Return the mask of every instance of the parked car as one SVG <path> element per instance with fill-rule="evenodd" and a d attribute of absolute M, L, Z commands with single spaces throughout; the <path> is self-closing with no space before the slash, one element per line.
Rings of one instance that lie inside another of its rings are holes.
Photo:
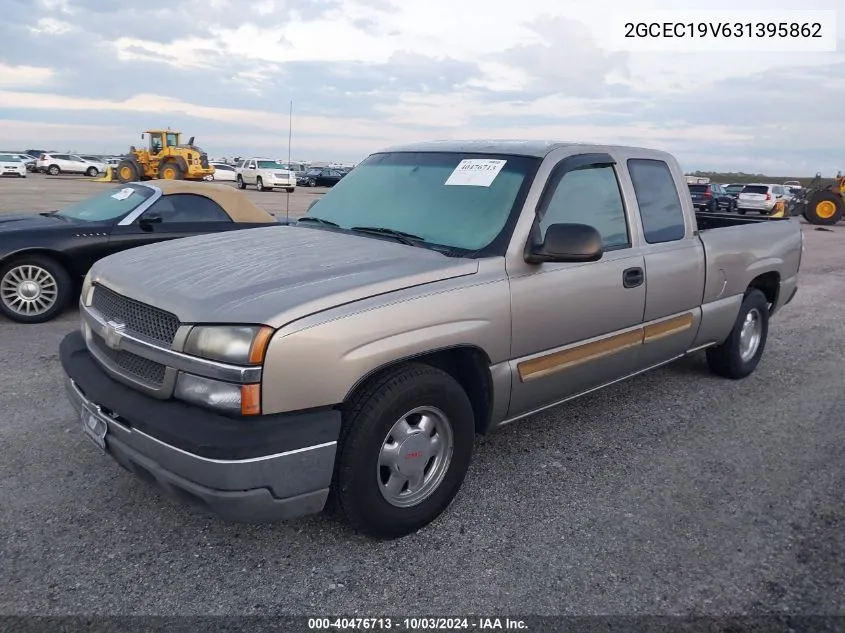
<path fill-rule="evenodd" d="M 738 200 L 739 193 L 742 191 L 745 186 L 744 184 L 729 184 L 725 186 L 725 190 L 726 194 L 730 196 L 736 200 Z"/>
<path fill-rule="evenodd" d="M 95 261 L 110 254 L 143 245 L 178 238 L 262 226 L 278 222 L 274 216 L 254 205 L 247 197 L 230 186 L 183 181 L 155 180 L 142 183 L 128 183 L 54 212 L 0 215 L 0 313 L 13 320 L 24 323 L 38 323 L 50 320 L 74 300 L 84 276 Z"/>
<path fill-rule="evenodd" d="M 17 154 L 0 154 L 0 176 L 6 177 L 13 176 L 20 178 L 25 178 L 27 174 L 26 165 Z"/>
<path fill-rule="evenodd" d="M 314 168 L 307 171 L 302 179 L 301 184 L 307 187 L 332 187 L 338 183 L 346 174 L 346 173 L 338 169 L 330 168 Z"/>
<path fill-rule="evenodd" d="M 787 187 L 794 190 L 797 189 L 801 189 L 802 187 L 800 181 L 792 180 L 788 181 L 784 181 L 783 186 Z"/>
<path fill-rule="evenodd" d="M 106 167 L 103 163 L 95 163 L 88 161 L 77 155 L 69 154 L 42 154 L 37 161 L 37 170 L 52 175 L 58 175 L 62 173 L 79 174 L 83 174 L 92 177 L 96 176 L 100 173 L 105 171 Z"/>
<path fill-rule="evenodd" d="M 284 188 L 288 193 L 292 193 L 296 186 L 296 178 L 290 170 L 285 169 L 282 164 L 272 159 L 256 158 L 249 158 L 240 162 L 236 169 L 236 180 L 238 188 L 244 189 L 249 185 L 254 185 L 258 191 L 270 191 L 276 188 Z"/>
<path fill-rule="evenodd" d="M 731 212 L 736 210 L 737 206 L 737 200 L 730 196 L 724 188 L 719 184 L 712 183 L 710 184 L 687 184 L 689 189 L 694 207 L 699 210 L 712 212 L 721 211 L 726 211 Z"/>
<path fill-rule="evenodd" d="M 26 171 L 31 172 L 35 172 L 35 167 L 36 159 L 28 154 L 15 151 L 0 151 L 0 154 L 5 155 L 10 155 L 19 158 L 24 164 Z"/>
<path fill-rule="evenodd" d="M 763 215 L 769 215 L 773 213 L 777 204 L 784 199 L 784 187 L 780 185 L 755 183 L 746 185 L 738 197 L 738 213 L 743 214 L 749 211 L 756 211 Z"/>
<path fill-rule="evenodd" d="M 710 371 L 733 380 L 751 375 L 763 356 L 770 318 L 795 296 L 804 238 L 797 222 L 694 212 L 680 164 L 668 153 L 635 148 L 564 143 L 467 141 L 408 145 L 371 155 L 293 225 L 154 245 L 108 257 L 94 265 L 84 282 L 80 310 L 82 329 L 65 336 L 59 350 L 74 414 L 86 436 L 126 468 L 172 494 L 233 521 L 269 521 L 319 512 L 327 502 L 355 528 L 378 538 L 392 538 L 415 532 L 441 515 L 457 493 L 470 465 L 475 435 L 705 348 Z"/>
<path fill-rule="evenodd" d="M 236 167 L 223 162 L 211 162 L 210 164 L 214 169 L 214 173 L 205 177 L 204 180 L 211 181 L 221 181 L 236 182 L 237 176 Z"/>

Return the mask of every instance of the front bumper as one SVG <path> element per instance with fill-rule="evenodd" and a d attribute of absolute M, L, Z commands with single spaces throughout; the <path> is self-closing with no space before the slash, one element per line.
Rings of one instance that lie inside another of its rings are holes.
<path fill-rule="evenodd" d="M 107 426 L 105 441 L 107 453 L 126 469 L 176 498 L 200 507 L 231 522 L 260 522 L 290 519 L 321 511 L 325 505 L 333 472 L 337 440 L 340 427 L 340 413 L 334 410 L 263 416 L 259 419 L 234 419 L 176 401 L 157 400 L 114 381 L 102 370 L 87 350 L 79 331 L 66 335 L 60 346 L 60 358 L 66 377 L 67 394 L 76 411 L 81 412 L 83 405 L 93 406 Z"/>

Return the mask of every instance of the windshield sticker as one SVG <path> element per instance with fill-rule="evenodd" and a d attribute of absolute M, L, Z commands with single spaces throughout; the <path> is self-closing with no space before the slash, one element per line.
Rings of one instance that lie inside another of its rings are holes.
<path fill-rule="evenodd" d="M 444 184 L 447 185 L 455 185 L 489 187 L 507 162 L 506 160 L 492 159 L 465 159 L 460 162 Z"/>
<path fill-rule="evenodd" d="M 125 200 L 134 194 L 135 190 L 131 188 L 124 188 L 110 196 L 114 199 L 120 201 Z"/>

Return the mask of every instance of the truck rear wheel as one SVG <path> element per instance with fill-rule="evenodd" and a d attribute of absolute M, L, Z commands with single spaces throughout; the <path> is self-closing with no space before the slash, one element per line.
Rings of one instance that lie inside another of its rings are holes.
<path fill-rule="evenodd" d="M 755 288 L 747 290 L 734 326 L 729 336 L 721 345 L 707 349 L 706 356 L 709 369 L 714 374 L 731 379 L 742 379 L 753 373 L 759 363 L 765 347 L 768 331 L 769 302 L 761 290 Z"/>
<path fill-rule="evenodd" d="M 473 408 L 465 391 L 453 378 L 441 370 L 423 364 L 410 364 L 389 371 L 373 380 L 359 391 L 345 410 L 329 508 L 356 529 L 375 538 L 390 539 L 413 533 L 435 520 L 451 503 L 464 480 L 472 455 L 474 440 L 474 423 Z"/>
<path fill-rule="evenodd" d="M 845 213 L 845 202 L 841 196 L 830 191 L 819 191 L 812 196 L 807 205 L 804 212 L 804 216 L 807 221 L 813 224 L 820 225 L 833 225 L 840 221 Z"/>

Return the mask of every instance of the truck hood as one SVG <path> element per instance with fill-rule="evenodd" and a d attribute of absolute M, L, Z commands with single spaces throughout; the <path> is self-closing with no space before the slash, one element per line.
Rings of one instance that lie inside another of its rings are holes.
<path fill-rule="evenodd" d="M 476 273 L 478 269 L 477 260 L 447 257 L 437 252 L 380 239 L 308 227 L 282 225 L 173 240 L 132 249 L 100 259 L 91 270 L 92 280 L 128 297 L 173 313 L 183 322 L 261 323 L 278 327 L 295 320 L 336 306 L 419 285 Z"/>

